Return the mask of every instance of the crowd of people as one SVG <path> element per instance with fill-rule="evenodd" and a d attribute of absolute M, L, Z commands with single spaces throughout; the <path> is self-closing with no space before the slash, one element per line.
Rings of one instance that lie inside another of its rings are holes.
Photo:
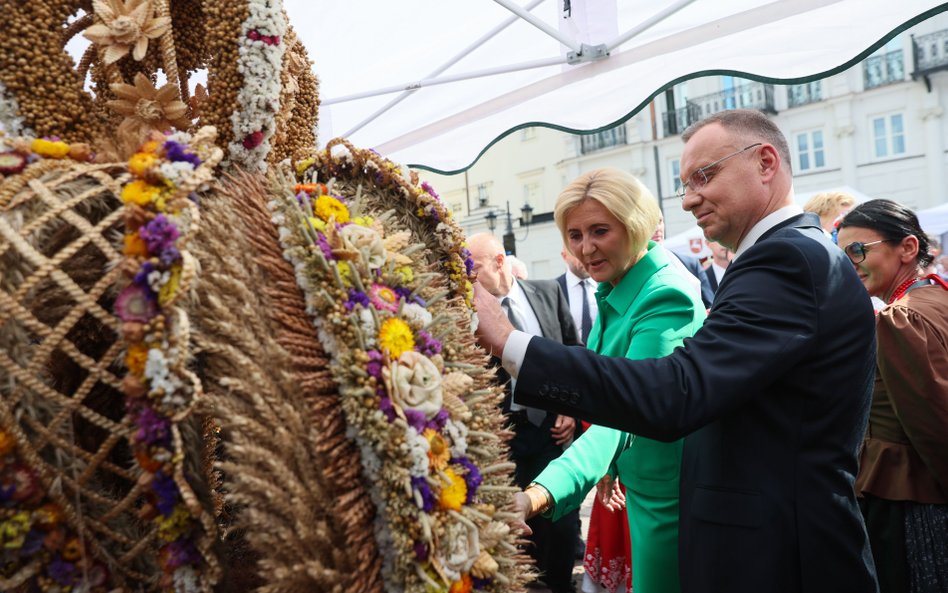
<path fill-rule="evenodd" d="M 785 137 L 764 114 L 746 109 L 714 114 L 685 130 L 680 198 L 706 235 L 711 256 L 698 281 L 684 261 L 662 248 L 663 227 L 656 200 L 636 178 L 612 168 L 588 171 L 569 184 L 558 197 L 553 217 L 563 238 L 566 272 L 555 281 L 514 281 L 501 246 L 489 236 L 473 237 L 479 343 L 494 356 L 507 390 L 504 406 L 518 435 L 523 428 L 546 440 L 545 453 L 525 461 L 517 445 L 511 445 L 521 491 L 514 499 L 533 535 L 540 577 L 554 593 L 573 590 L 558 571 L 573 553 L 579 505 L 593 488 L 597 489 L 584 556 L 583 591 L 690 592 L 948 592 L 948 285 L 933 263 L 940 254 L 910 209 L 888 199 L 858 203 L 846 194 L 822 194 L 801 208 L 794 203 L 789 149 Z M 545 534 L 563 525 L 557 545 Z"/>

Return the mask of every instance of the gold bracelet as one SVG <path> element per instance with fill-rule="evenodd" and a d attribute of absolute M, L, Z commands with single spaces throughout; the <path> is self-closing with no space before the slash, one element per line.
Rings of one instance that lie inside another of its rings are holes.
<path fill-rule="evenodd" d="M 544 512 L 553 506 L 554 502 L 553 498 L 549 491 L 541 485 L 536 483 L 531 483 L 524 492 L 527 496 L 530 502 L 530 507 L 529 516 L 531 517 Z"/>

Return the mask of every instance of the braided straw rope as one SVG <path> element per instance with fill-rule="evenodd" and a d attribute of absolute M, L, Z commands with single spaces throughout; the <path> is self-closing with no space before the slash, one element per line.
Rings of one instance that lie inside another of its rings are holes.
<path fill-rule="evenodd" d="M 113 244 L 123 223 L 118 195 L 128 175 L 116 165 L 95 165 L 42 161 L 0 185 L 0 423 L 0 428 L 15 438 L 19 455 L 38 475 L 43 488 L 63 512 L 67 524 L 77 533 L 87 553 L 108 566 L 114 585 L 153 591 L 158 544 L 155 531 L 136 518 L 143 490 L 138 468 L 129 462 L 128 441 L 130 434 L 121 402 L 121 348 L 110 309 L 120 270 L 109 265 L 122 257 Z"/>
<path fill-rule="evenodd" d="M 224 182 L 220 191 L 202 199 L 203 223 L 193 249 L 203 268 L 194 306 L 195 339 L 202 353 L 208 405 L 222 428 L 224 489 L 228 505 L 240 509 L 233 519 L 252 551 L 252 563 L 245 557 L 234 558 L 226 568 L 224 589 L 276 591 L 351 591 L 382 593 L 382 579 L 372 523 L 375 511 L 360 479 L 359 452 L 348 439 L 335 385 L 290 264 L 285 261 L 266 204 L 269 195 L 263 176 L 241 174 Z"/>

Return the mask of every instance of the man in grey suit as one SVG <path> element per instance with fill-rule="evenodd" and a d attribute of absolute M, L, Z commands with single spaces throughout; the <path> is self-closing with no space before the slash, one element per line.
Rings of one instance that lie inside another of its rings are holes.
<path fill-rule="evenodd" d="M 679 558 L 682 593 L 800 593 L 804 592 L 873 593 L 878 591 L 868 539 L 854 493 L 857 456 L 867 424 L 875 362 L 874 318 L 871 305 L 848 257 L 826 237 L 815 214 L 806 214 L 794 204 L 789 149 L 782 132 L 760 111 L 736 110 L 718 113 L 691 126 L 682 136 L 686 143 L 681 161 L 683 209 L 691 211 L 708 239 L 715 240 L 737 253 L 722 280 L 705 325 L 667 357 L 642 360 L 603 357 L 585 349 L 568 348 L 514 331 L 480 289 L 476 291 L 481 345 L 502 356 L 504 366 L 517 380 L 517 401 L 667 442 L 685 436 L 680 482 Z"/>
<path fill-rule="evenodd" d="M 492 234 L 482 233 L 470 237 L 467 242 L 474 264 L 474 272 L 481 286 L 487 290 L 513 325 L 531 335 L 541 336 L 563 344 L 578 344 L 577 331 L 564 296 L 556 280 L 531 281 L 514 279 L 502 245 Z M 516 467 L 514 476 L 519 487 L 525 488 L 549 462 L 558 457 L 573 438 L 576 423 L 572 417 L 521 406 L 512 401 L 509 375 L 499 367 L 498 378 L 507 386 L 503 408 L 510 420 L 514 435 L 510 442 L 511 455 Z M 531 553 L 542 573 L 542 577 L 553 593 L 568 593 L 573 590 L 572 573 L 579 512 L 573 517 L 566 517 L 555 523 L 539 516 L 528 523 L 533 531 Z"/>

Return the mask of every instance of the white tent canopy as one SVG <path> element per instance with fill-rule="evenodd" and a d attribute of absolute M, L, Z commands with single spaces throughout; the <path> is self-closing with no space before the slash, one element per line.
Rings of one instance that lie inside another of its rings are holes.
<path fill-rule="evenodd" d="M 920 226 L 929 234 L 940 237 L 948 233 L 948 204 L 943 204 L 936 207 L 917 211 Z"/>
<path fill-rule="evenodd" d="M 571 0 L 569 13 L 564 12 L 564 0 L 363 0 L 351 3 L 286 0 L 286 8 L 321 80 L 321 141 L 345 134 L 358 146 L 375 149 L 394 160 L 451 173 L 470 166 L 484 149 L 504 135 L 527 124 L 543 124 L 571 131 L 588 131 L 610 126 L 642 108 L 656 93 L 678 81 L 697 75 L 727 72 L 751 78 L 785 80 L 821 75 L 861 58 L 898 30 L 948 6 L 929 0 Z"/>

